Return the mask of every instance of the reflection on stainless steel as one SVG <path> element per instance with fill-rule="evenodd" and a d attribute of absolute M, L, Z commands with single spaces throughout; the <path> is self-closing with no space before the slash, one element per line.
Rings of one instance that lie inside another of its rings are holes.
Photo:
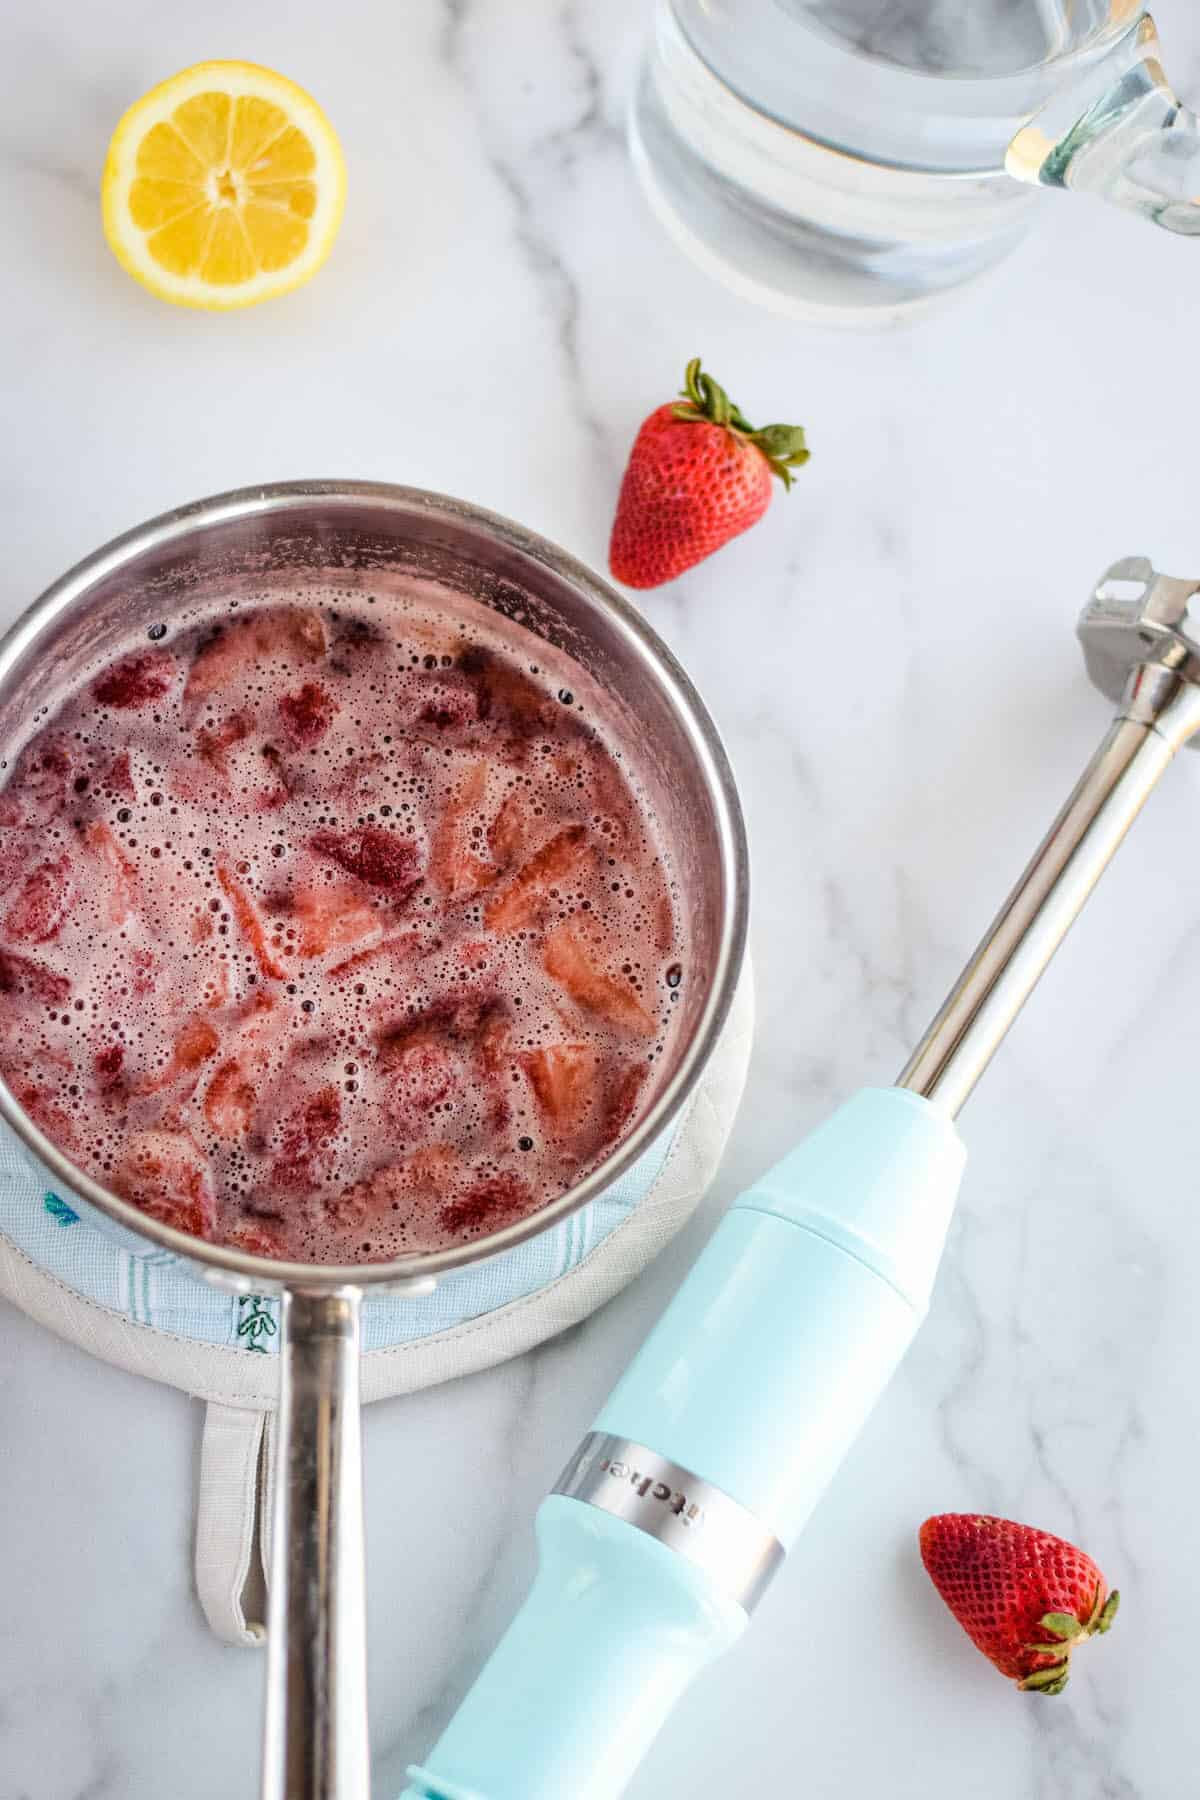
<path fill-rule="evenodd" d="M 0 1080 L 0 1114 L 58 1181 L 121 1226 L 186 1258 L 204 1278 L 240 1291 L 283 1293 L 282 1393 L 273 1543 L 264 1791 L 269 1800 L 366 1800 L 369 1791 L 363 1636 L 362 1504 L 358 1412 L 358 1310 L 362 1287 L 427 1293 L 440 1273 L 508 1249 L 585 1205 L 629 1167 L 678 1112 L 694 1086 L 724 1023 L 740 971 L 747 913 L 747 861 L 742 820 L 728 763 L 711 719 L 671 654 L 628 603 L 570 556 L 508 521 L 442 496 L 378 484 L 315 482 L 245 490 L 188 506 L 139 528 L 97 552 L 47 591 L 0 642 L 0 752 L 9 759 L 35 727 L 37 711 L 82 669 L 148 627 L 239 581 L 262 594 L 350 571 L 368 571 L 381 590 L 414 576 L 442 582 L 519 621 L 578 660 L 625 714 L 637 765 L 676 857 L 689 930 L 689 969 L 678 1021 L 649 1100 L 626 1138 L 601 1165 L 548 1207 L 508 1228 L 440 1252 L 346 1267 L 285 1263 L 194 1239 L 149 1218 L 73 1165 L 41 1132 Z"/>
<path fill-rule="evenodd" d="M 272 1541 L 278 1546 L 269 1600 L 267 1693 L 262 1792 L 264 1800 L 304 1800 L 323 1795 L 342 1800 L 370 1800 L 366 1691 L 363 1521 L 359 1407 L 360 1289 L 348 1288 L 328 1293 L 285 1292 L 282 1304 L 283 1340 Z"/>
<path fill-rule="evenodd" d="M 955 1114 L 962 1106 L 1176 750 L 1200 731 L 1200 646 L 1188 634 L 1188 607 L 1200 584 L 1157 576 L 1146 559 L 1127 559 L 1109 568 L 1080 619 L 1079 632 L 1089 671 L 1098 688 L 1121 703 L 1119 714 L 1059 815 L 902 1072 L 897 1084 L 937 1101 Z"/>
<path fill-rule="evenodd" d="M 704 1569 L 724 1592 L 747 1612 L 753 1611 L 785 1556 L 783 1545 L 756 1516 L 722 1490 L 644 1446 L 603 1432 L 586 1435 L 554 1488 L 554 1494 L 582 1501 L 629 1523 Z"/>

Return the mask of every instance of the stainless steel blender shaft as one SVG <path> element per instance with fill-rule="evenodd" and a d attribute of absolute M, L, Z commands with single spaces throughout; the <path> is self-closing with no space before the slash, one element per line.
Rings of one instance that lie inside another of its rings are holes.
<path fill-rule="evenodd" d="M 1188 603 L 1200 584 L 1158 576 L 1142 558 L 1116 564 L 1100 582 L 1078 628 L 1093 678 L 1109 695 L 1124 676 L 1119 714 L 1071 795 L 898 1078 L 897 1085 L 935 1100 L 953 1115 L 961 1108 L 1176 750 L 1200 730 L 1200 650 L 1185 631 Z"/>

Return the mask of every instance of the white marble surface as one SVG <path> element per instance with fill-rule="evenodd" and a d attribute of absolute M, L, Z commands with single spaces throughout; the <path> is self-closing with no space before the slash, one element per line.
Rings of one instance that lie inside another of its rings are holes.
<path fill-rule="evenodd" d="M 1078 202 L 1051 201 L 1039 236 L 956 310 L 903 334 L 839 336 L 756 314 L 687 265 L 646 213 L 622 151 L 621 110 L 646 9 L 641 0 L 373 0 L 182 4 L 44 2 L 7 16 L 0 67 L 3 614 L 12 615 L 69 563 L 114 532 L 178 501 L 259 478 L 346 473 L 467 493 L 602 563 L 616 482 L 631 431 L 699 349 L 749 410 L 806 421 L 814 462 L 753 535 L 644 604 L 717 711 L 740 774 L 753 842 L 760 1027 L 748 1102 L 707 1212 L 635 1287 L 568 1340 L 457 1386 L 374 1407 L 366 1421 L 373 1735 L 380 1800 L 435 1734 L 524 1591 L 536 1501 L 729 1198 L 857 1083 L 889 1078 L 1103 727 L 1104 707 L 1082 677 L 1071 624 L 1090 581 L 1112 556 L 1143 550 L 1177 574 L 1196 571 L 1195 247 Z M 745 1640 L 682 1704 L 632 1788 L 633 1798 L 767 1794 L 947 1800 L 1164 1800 L 1191 1790 L 1200 1742 L 1188 1668 L 1200 1591 L 1196 1545 L 1195 1135 L 1200 759 L 1184 759 L 1148 813 L 963 1120 L 973 1159 L 930 1322 Z M 7 1308 L 0 1313 L 0 1800 L 203 1800 L 254 1793 L 262 1660 L 211 1639 L 192 1595 L 189 1551 L 201 1412 L 182 1396 L 95 1364 Z M 330 266 L 304 293 L 238 317 L 199 317 L 146 298 L 112 264 L 98 230 L 96 188 L 108 131 L 127 101 L 176 66 L 227 54 L 277 65 L 317 91 L 343 134 L 351 179 L 344 233 Z M 999 1509 L 1079 1537 L 1127 1592 L 1119 1631 L 1088 1653 L 1067 1699 L 1039 1704 L 1011 1693 L 955 1632 L 918 1568 L 913 1532 L 930 1510 Z M 1163 0 L 1159 19 L 1185 73 L 1200 88 L 1200 31 L 1187 0 Z"/>

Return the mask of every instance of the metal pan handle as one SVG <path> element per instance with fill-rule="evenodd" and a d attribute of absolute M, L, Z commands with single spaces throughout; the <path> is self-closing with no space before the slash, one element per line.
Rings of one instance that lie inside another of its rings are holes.
<path fill-rule="evenodd" d="M 282 1301 L 281 1385 L 268 1620 L 267 1696 L 262 1787 L 263 1800 L 370 1800 L 366 1688 L 364 1551 L 359 1376 L 361 1290 L 347 1287 L 324 1292 L 286 1291 Z"/>

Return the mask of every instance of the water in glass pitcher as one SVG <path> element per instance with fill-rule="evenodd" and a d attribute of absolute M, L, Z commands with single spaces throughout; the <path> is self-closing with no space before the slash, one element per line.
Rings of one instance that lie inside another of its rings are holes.
<path fill-rule="evenodd" d="M 778 309 L 859 323 L 927 305 L 989 268 L 1015 245 L 1044 196 L 1005 173 L 1005 154 L 1015 132 L 1067 81 L 1095 66 L 1141 16 L 1138 0 L 657 0 L 654 35 L 632 106 L 631 141 L 635 163 L 656 211 L 687 250 L 731 285 Z"/>
<path fill-rule="evenodd" d="M 1108 0 L 776 0 L 782 33 L 796 16 L 858 50 L 909 69 L 942 76 L 997 77 L 1027 70 L 1076 50 L 1106 28 L 1115 10 Z"/>

